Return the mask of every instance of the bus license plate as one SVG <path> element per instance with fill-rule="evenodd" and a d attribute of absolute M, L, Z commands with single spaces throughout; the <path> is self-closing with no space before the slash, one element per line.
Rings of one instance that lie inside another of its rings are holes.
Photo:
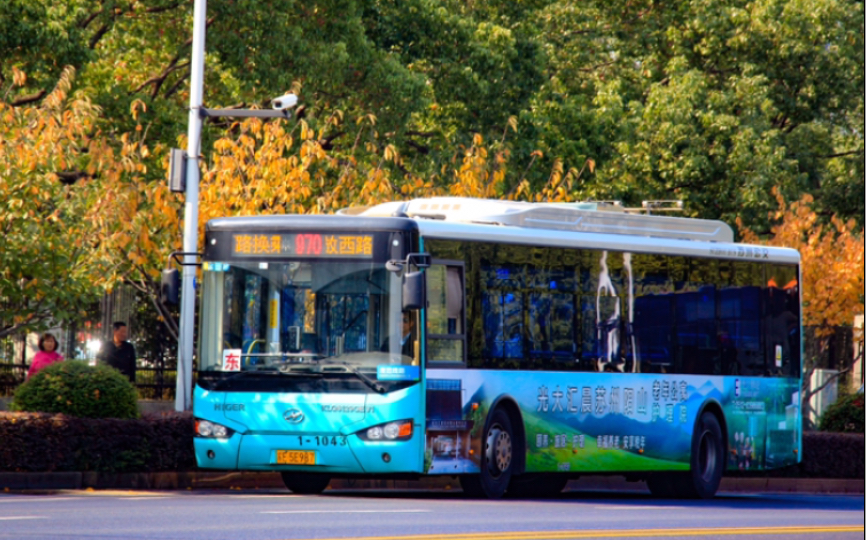
<path fill-rule="evenodd" d="M 277 450 L 277 464 L 294 465 L 315 465 L 316 462 L 315 457 L 315 452 L 309 451 L 299 451 Z"/>

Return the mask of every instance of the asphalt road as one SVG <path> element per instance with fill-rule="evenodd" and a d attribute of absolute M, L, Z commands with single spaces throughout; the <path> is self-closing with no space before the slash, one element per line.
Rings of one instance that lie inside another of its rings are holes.
<path fill-rule="evenodd" d="M 724 494 L 710 501 L 670 501 L 653 499 L 645 493 L 567 492 L 555 499 L 486 501 L 465 499 L 459 491 L 329 491 L 323 496 L 296 496 L 283 491 L 219 491 L 65 491 L 42 494 L 0 493 L 0 539 L 43 540 L 75 539 L 162 540 L 263 540 L 373 538 L 393 540 L 425 540 L 442 537 L 451 540 L 561 540 L 587 538 L 671 538 L 862 539 L 864 535 L 864 496 L 824 495 Z"/>

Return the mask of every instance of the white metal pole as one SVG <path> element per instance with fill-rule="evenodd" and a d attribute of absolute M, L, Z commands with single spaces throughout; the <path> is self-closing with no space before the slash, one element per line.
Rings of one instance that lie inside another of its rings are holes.
<path fill-rule="evenodd" d="M 203 83 L 207 0 L 195 0 L 194 7 L 193 35 L 191 61 L 190 100 L 188 135 L 183 251 L 188 254 L 197 252 L 198 227 L 199 161 L 202 119 L 200 113 L 203 101 Z M 194 340 L 194 328 L 196 259 L 195 255 L 185 255 L 182 274 L 181 307 L 179 331 L 178 362 L 176 385 L 176 411 L 191 410 L 192 371 Z"/>

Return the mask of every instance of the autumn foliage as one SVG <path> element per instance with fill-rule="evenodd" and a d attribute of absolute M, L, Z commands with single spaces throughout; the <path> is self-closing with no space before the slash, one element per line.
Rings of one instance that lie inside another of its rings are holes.
<path fill-rule="evenodd" d="M 451 196 L 558 202 L 574 201 L 576 181 L 586 169 L 594 171 L 594 161 L 588 160 L 581 169 L 564 171 L 561 160 L 555 161 L 546 185 L 534 193 L 520 172 L 509 168 L 511 156 L 504 139 L 487 143 L 480 134 L 474 134 L 471 146 L 459 146 L 439 173 L 428 178 L 417 177 L 406 170 L 399 152 L 391 145 L 378 146 L 368 141 L 361 160 L 355 152 L 366 131 L 376 140 L 375 117 L 367 116 L 356 124 L 355 146 L 344 152 L 326 151 L 321 142 L 327 138 L 327 129 L 314 133 L 303 119 L 292 122 L 249 120 L 234 125 L 234 135 L 223 137 L 214 144 L 214 151 L 202 177 L 200 192 L 200 225 L 213 218 L 232 215 L 333 213 L 345 207 L 373 205 L 384 201 L 439 196 Z M 328 123 L 329 127 L 340 127 L 342 115 L 337 115 Z M 516 131 L 516 120 L 512 119 L 508 126 Z"/>

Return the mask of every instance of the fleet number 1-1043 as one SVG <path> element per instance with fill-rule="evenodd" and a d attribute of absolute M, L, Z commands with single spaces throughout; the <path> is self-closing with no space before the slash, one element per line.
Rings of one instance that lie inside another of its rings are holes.
<path fill-rule="evenodd" d="M 298 436 L 299 442 L 299 446 L 307 445 L 324 446 L 345 446 L 347 443 L 345 436 L 309 436 L 311 437 Z"/>

